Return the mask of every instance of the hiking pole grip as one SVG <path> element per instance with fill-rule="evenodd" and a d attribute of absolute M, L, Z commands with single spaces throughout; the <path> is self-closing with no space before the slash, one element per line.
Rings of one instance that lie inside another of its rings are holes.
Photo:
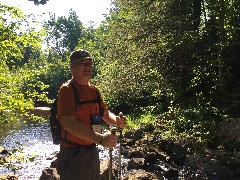
<path fill-rule="evenodd" d="M 120 137 L 121 139 L 122 135 L 122 128 L 119 127 Z M 123 113 L 121 111 L 119 114 L 120 119 L 121 118 L 123 118 Z"/>
<path fill-rule="evenodd" d="M 124 129 L 119 127 L 120 137 L 121 139 L 122 137 L 122 129 Z M 121 118 L 123 118 L 123 113 L 121 111 L 119 114 L 120 119 Z"/>
<path fill-rule="evenodd" d="M 119 114 L 119 117 L 123 117 L 123 113 L 121 111 Z"/>

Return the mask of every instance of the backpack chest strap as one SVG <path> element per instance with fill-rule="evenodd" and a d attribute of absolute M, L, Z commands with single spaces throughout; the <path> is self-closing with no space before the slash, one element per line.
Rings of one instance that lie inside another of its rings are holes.
<path fill-rule="evenodd" d="M 99 103 L 99 100 L 95 99 L 97 100 L 90 100 L 78 102 L 78 106 L 85 104 L 94 103 Z"/>

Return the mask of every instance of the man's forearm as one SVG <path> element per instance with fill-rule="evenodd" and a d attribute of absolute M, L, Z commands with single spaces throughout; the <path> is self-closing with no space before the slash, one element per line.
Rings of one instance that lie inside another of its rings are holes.
<path fill-rule="evenodd" d="M 66 130 L 75 136 L 82 139 L 89 141 L 93 143 L 98 143 L 98 136 L 96 133 L 80 124 L 81 123 L 77 122 L 73 116 L 63 116 L 61 122 L 65 130 Z"/>
<path fill-rule="evenodd" d="M 113 115 L 113 113 L 109 111 L 110 112 L 105 112 L 104 115 L 103 120 L 107 123 L 111 125 L 117 125 L 116 121 L 116 117 L 114 113 Z"/>

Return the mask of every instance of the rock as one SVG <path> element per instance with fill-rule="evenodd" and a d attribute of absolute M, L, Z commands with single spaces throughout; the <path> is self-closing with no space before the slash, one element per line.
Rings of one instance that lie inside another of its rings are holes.
<path fill-rule="evenodd" d="M 176 144 L 175 143 L 172 149 L 172 157 L 175 163 L 181 165 L 183 165 L 185 161 L 186 157 L 185 153 L 182 147 L 180 146 L 182 145 Z"/>
<path fill-rule="evenodd" d="M 159 157 L 160 157 L 157 153 L 153 152 L 151 152 L 147 153 L 147 155 L 145 157 L 145 163 L 148 163 L 153 164 L 157 162 L 158 162 Z"/>
<path fill-rule="evenodd" d="M 0 174 L 0 180 L 18 180 L 18 177 L 20 176 L 16 175 L 12 174 L 14 173 L 10 173 L 8 174 Z"/>
<path fill-rule="evenodd" d="M 30 113 L 36 115 L 36 116 L 40 116 L 46 118 L 48 118 L 50 115 L 50 108 L 48 107 L 35 107 L 34 109 L 30 111 Z"/>
<path fill-rule="evenodd" d="M 121 144 L 126 147 L 128 146 L 131 147 L 134 145 L 135 145 L 135 140 L 131 139 L 126 139 L 126 142 Z"/>
<path fill-rule="evenodd" d="M 4 149 L 1 145 L 0 148 L 0 154 Z"/>
<path fill-rule="evenodd" d="M 6 149 L 1 146 L 0 147 L 0 154 L 7 154 L 8 152 Z"/>
<path fill-rule="evenodd" d="M 145 171 L 159 174 L 159 173 L 162 174 L 162 170 L 160 166 L 158 165 L 160 164 L 154 164 L 146 163 L 148 164 L 144 164 L 144 169 Z"/>
<path fill-rule="evenodd" d="M 130 152 L 129 153 L 129 158 L 144 158 L 145 154 L 142 150 L 134 150 Z"/>
<path fill-rule="evenodd" d="M 234 177 L 232 177 L 236 179 L 240 177 L 240 168 L 236 168 L 234 173 Z"/>
<path fill-rule="evenodd" d="M 101 180 L 109 180 L 109 160 L 106 159 L 106 160 L 101 161 L 100 166 L 100 172 Z M 112 171 L 113 169 L 113 177 L 114 177 L 116 176 L 118 172 L 115 165 L 113 163 Z"/>
<path fill-rule="evenodd" d="M 128 163 L 128 167 L 127 168 L 128 170 L 133 169 L 137 169 L 135 170 L 140 169 L 142 169 L 144 164 L 144 158 L 135 158 L 131 159 Z"/>
<path fill-rule="evenodd" d="M 145 170 L 139 169 L 140 170 L 135 170 L 129 171 L 124 179 L 125 180 L 163 180 L 159 178 L 158 179 L 157 175 L 156 175 L 152 173 L 146 172 Z"/>
<path fill-rule="evenodd" d="M 107 179 L 107 178 L 109 174 L 109 161 L 107 160 L 103 160 L 102 162 L 101 160 L 100 167 L 101 180 L 103 180 Z"/>
<path fill-rule="evenodd" d="M 187 180 L 187 177 L 195 175 L 195 179 L 198 174 L 198 178 L 211 179 L 233 179 L 234 173 L 234 168 L 238 168 L 239 166 L 239 162 L 234 156 L 233 158 L 231 153 L 227 153 L 223 151 L 214 151 L 213 153 L 212 151 L 210 156 L 198 155 L 193 155 L 187 156 L 185 164 L 186 169 L 188 169 L 188 172 L 185 177 Z M 211 154 L 214 153 L 213 155 Z"/>
<path fill-rule="evenodd" d="M 133 131 L 127 131 L 126 133 L 125 131 L 124 138 L 130 139 L 129 140 L 134 138 L 134 136 L 132 132 Z"/>
<path fill-rule="evenodd" d="M 237 119 L 231 119 L 222 121 L 220 124 L 218 130 L 217 128 L 218 133 L 217 131 L 218 136 L 231 140 L 238 138 L 240 138 L 240 118 L 235 118 Z"/>
<path fill-rule="evenodd" d="M 57 172 L 56 168 L 45 168 L 42 172 L 42 174 L 39 180 L 60 180 L 60 177 Z"/>
<path fill-rule="evenodd" d="M 175 168 L 171 168 L 169 169 L 165 172 L 163 173 L 164 177 L 166 177 L 168 179 L 172 179 L 172 180 L 176 179 L 177 180 L 178 178 L 178 170 L 174 169 Z"/>

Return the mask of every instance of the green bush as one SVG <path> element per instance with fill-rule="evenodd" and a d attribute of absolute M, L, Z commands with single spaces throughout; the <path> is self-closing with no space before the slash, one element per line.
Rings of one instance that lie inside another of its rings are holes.
<path fill-rule="evenodd" d="M 221 112 L 217 109 L 208 105 L 203 105 L 205 106 L 200 106 L 196 108 L 188 109 L 172 108 L 167 112 L 161 115 L 156 118 L 156 122 L 155 124 L 158 132 L 160 132 L 161 136 L 167 139 L 178 139 L 178 137 L 184 137 L 193 138 L 201 142 L 211 142 L 216 136 L 216 129 L 218 125 L 222 120 L 222 116 Z"/>

